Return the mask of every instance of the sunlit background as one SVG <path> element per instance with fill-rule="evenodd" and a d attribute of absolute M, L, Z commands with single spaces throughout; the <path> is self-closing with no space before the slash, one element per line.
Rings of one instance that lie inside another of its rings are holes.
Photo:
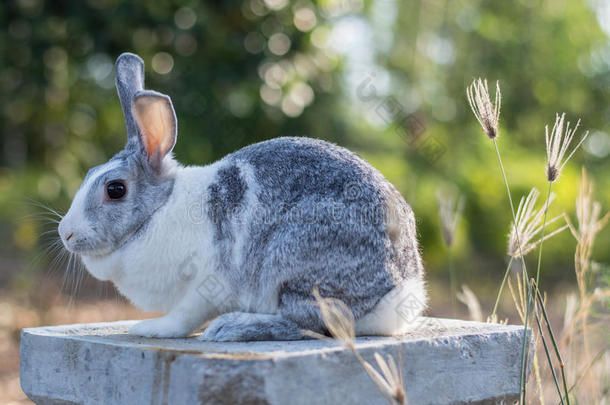
<path fill-rule="evenodd" d="M 111 312 L 93 308 L 80 321 L 139 316 L 118 300 L 112 288 L 82 276 L 71 276 L 61 287 L 66 263 L 53 261 L 57 252 L 46 249 L 55 241 L 54 225 L 42 219 L 40 203 L 64 213 L 88 168 L 105 162 L 125 144 L 125 126 L 114 84 L 114 60 L 125 50 L 139 54 L 146 62 L 146 87 L 171 95 L 180 124 L 175 156 L 185 164 L 208 164 L 245 145 L 279 136 L 308 136 L 328 140 L 352 149 L 378 168 L 401 192 L 414 209 L 433 299 L 431 313 L 438 315 L 464 314 L 465 307 L 453 308 L 447 296 L 449 259 L 440 231 L 437 193 L 458 193 L 464 196 L 464 218 L 458 224 L 453 261 L 458 285 L 469 284 L 488 312 L 505 269 L 510 212 L 492 144 L 482 133 L 466 102 L 465 87 L 478 76 L 500 82 L 503 98 L 499 140 L 515 201 L 535 186 L 546 192 L 544 126 L 553 124 L 557 111 L 590 132 L 589 138 L 566 167 L 554 189 L 557 196 L 550 215 L 572 215 L 582 166 L 587 168 L 596 182 L 596 196 L 606 211 L 610 205 L 610 3 L 604 0 L 473 1 L 469 0 L 357 0 L 135 1 L 103 0 L 75 1 L 18 0 L 0 3 L 0 101 L 2 138 L 0 145 L 0 329 L 10 367 L 0 371 L 0 384 L 15 392 L 16 339 L 18 327 L 74 320 L 48 313 L 84 309 L 90 300 L 111 299 Z M 574 289 L 573 238 L 567 230 L 545 244 L 542 283 L 548 291 Z M 598 237 L 594 258 L 599 264 L 599 276 L 610 282 L 610 231 Z M 517 320 L 508 308 L 504 316 Z"/>

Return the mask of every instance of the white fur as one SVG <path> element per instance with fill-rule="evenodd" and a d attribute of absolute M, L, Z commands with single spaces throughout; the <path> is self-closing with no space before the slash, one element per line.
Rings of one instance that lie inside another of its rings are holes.
<path fill-rule="evenodd" d="M 236 162 L 245 181 L 248 186 L 246 191 L 244 204 L 251 210 L 257 208 L 258 200 L 257 196 L 259 191 L 258 183 L 256 180 L 253 169 L 250 165 L 241 161 Z M 233 226 L 233 233 L 235 236 L 235 240 L 233 252 L 233 264 L 240 267 L 244 259 L 243 255 L 245 243 L 247 242 L 247 233 L 239 231 L 240 225 L 247 227 L 251 222 L 256 214 L 252 212 L 248 212 L 243 218 L 240 218 L 240 223 Z"/>
<path fill-rule="evenodd" d="M 385 295 L 378 303 L 373 310 L 356 321 L 355 329 L 356 335 L 362 336 L 367 335 L 380 335 L 389 336 L 402 334 L 417 326 L 419 317 L 427 305 L 427 299 L 424 281 L 420 279 L 410 279 L 397 286 Z"/>
<path fill-rule="evenodd" d="M 236 268 L 241 268 L 245 259 L 244 255 L 247 245 L 249 234 L 247 230 L 252 222 L 263 220 L 256 216 L 262 213 L 259 211 L 260 203 L 258 199 L 259 191 L 259 186 L 252 166 L 246 162 L 240 161 L 235 161 L 245 182 L 248 186 L 244 197 L 244 205 L 246 209 L 242 217 L 235 219 L 233 225 L 232 233 L 235 237 L 232 253 L 232 257 L 233 263 Z M 278 308 L 277 279 L 266 283 L 261 283 L 263 291 L 251 291 L 247 289 L 241 290 L 238 299 L 239 306 L 242 311 L 267 314 L 275 314 Z"/>
<path fill-rule="evenodd" d="M 194 207 L 204 208 L 203 203 L 205 197 L 202 192 L 212 180 L 216 170 L 211 166 L 177 169 L 173 192 L 166 203 L 152 217 L 145 232 L 136 239 L 127 243 L 121 248 L 107 255 L 101 256 L 83 256 L 83 260 L 91 274 L 100 279 L 113 281 L 121 293 L 127 297 L 137 306 L 145 310 L 166 312 L 172 309 L 184 295 L 187 289 L 193 286 L 197 279 L 207 271 L 213 271 L 212 257 L 214 252 L 211 233 L 207 231 L 210 227 L 198 222 L 199 217 L 193 217 Z M 180 274 L 177 264 L 193 253 L 197 274 Z M 207 222 L 207 215 L 201 213 L 200 219 Z"/>

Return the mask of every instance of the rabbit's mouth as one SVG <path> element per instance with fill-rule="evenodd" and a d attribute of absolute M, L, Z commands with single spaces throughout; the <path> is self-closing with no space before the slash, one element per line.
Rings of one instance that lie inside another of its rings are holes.
<path fill-rule="evenodd" d="M 109 255 L 113 253 L 116 249 L 102 249 L 100 250 L 93 250 L 81 252 L 79 253 L 81 256 L 85 256 L 93 258 L 101 258 Z"/>
<path fill-rule="evenodd" d="M 94 257 L 103 257 L 108 255 L 112 253 L 115 249 L 108 245 L 106 246 L 97 246 L 86 238 L 83 238 L 72 241 L 63 242 L 66 249 L 72 253 L 77 254 L 81 256 Z"/>
<path fill-rule="evenodd" d="M 86 257 L 102 257 L 107 256 L 117 250 L 122 244 L 88 235 L 82 235 L 86 232 L 78 233 L 74 232 L 62 237 L 61 239 L 65 248 L 71 253 Z"/>
<path fill-rule="evenodd" d="M 73 249 L 67 248 L 72 252 L 80 255 L 81 256 L 87 257 L 95 259 L 100 259 L 110 255 L 121 249 L 127 242 L 130 238 L 133 233 L 123 238 L 117 243 L 99 242 L 101 243 L 88 243 L 87 244 L 85 240 L 82 244 L 76 244 L 71 248 Z"/>
<path fill-rule="evenodd" d="M 78 253 L 79 255 L 89 257 L 93 259 L 100 259 L 110 255 L 115 252 L 121 250 L 126 245 L 137 239 L 142 233 L 143 228 L 148 223 L 148 219 L 131 231 L 127 233 L 117 241 L 113 243 L 98 243 L 102 246 L 95 246 L 91 243 L 87 244 L 81 249 L 73 253 Z"/>
<path fill-rule="evenodd" d="M 82 256 L 100 257 L 108 255 L 114 251 L 117 244 L 107 238 L 101 237 L 95 233 L 95 229 L 83 225 L 81 221 L 77 226 L 73 225 L 74 220 L 69 224 L 70 218 L 66 219 L 67 214 L 62 220 L 58 227 L 58 231 L 62 244 L 68 252 Z"/>

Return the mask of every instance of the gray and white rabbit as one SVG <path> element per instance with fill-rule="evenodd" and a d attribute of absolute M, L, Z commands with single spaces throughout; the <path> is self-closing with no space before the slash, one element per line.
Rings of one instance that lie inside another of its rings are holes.
<path fill-rule="evenodd" d="M 165 316 L 139 322 L 130 328 L 130 334 L 152 337 L 185 337 L 211 320 L 200 339 L 218 341 L 303 339 L 302 330 L 326 331 L 311 291 L 317 286 L 321 296 L 339 298 L 353 311 L 357 335 L 391 335 L 405 332 L 425 307 L 427 298 L 413 212 L 398 191 L 378 171 L 350 151 L 324 141 L 300 137 L 277 138 L 245 147 L 208 166 L 183 167 L 171 157 L 177 134 L 176 116 L 169 96 L 144 89 L 144 63 L 137 55 L 124 53 L 116 61 L 116 85 L 126 121 L 128 139 L 125 148 L 106 163 L 89 170 L 58 230 L 66 249 L 79 255 L 90 273 L 99 280 L 111 280 L 122 294 L 142 310 L 164 312 Z"/>

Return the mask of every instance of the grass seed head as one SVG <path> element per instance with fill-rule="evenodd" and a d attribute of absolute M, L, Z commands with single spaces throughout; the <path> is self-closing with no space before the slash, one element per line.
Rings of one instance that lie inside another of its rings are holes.
<path fill-rule="evenodd" d="M 542 231 L 545 208 L 545 204 L 538 209 L 534 209 L 540 192 L 534 187 L 527 196 L 527 197 L 522 197 L 516 214 L 516 223 L 511 224 L 507 254 L 514 258 L 519 258 L 533 250 L 540 242 L 549 238 L 566 229 L 567 225 L 562 226 L 554 231 L 547 234 L 541 239 L 537 237 Z M 547 221 L 547 225 L 551 224 L 564 216 L 562 214 Z M 552 204 L 555 196 L 552 193 L 549 197 L 548 207 Z M 521 243 L 521 248 L 519 248 L 519 240 Z"/>
<path fill-rule="evenodd" d="M 565 125 L 565 112 L 561 115 L 557 114 L 553 127 L 549 132 L 549 125 L 545 126 L 545 135 L 547 160 L 546 173 L 548 182 L 553 182 L 557 180 L 564 166 L 588 136 L 589 132 L 585 132 L 581 139 L 564 160 L 564 158 L 569 148 L 573 138 L 580 124 L 580 120 L 578 120 L 575 126 L 571 129 L 569 120 Z"/>
<path fill-rule="evenodd" d="M 496 90 L 494 102 L 492 103 L 490 98 L 487 81 L 480 78 L 472 82 L 466 91 L 468 100 L 471 108 L 475 116 L 481 125 L 483 130 L 490 139 L 494 139 L 499 135 L 498 127 L 501 104 L 501 93 L 498 81 L 496 84 Z"/>
<path fill-rule="evenodd" d="M 340 341 L 346 347 L 350 349 L 354 349 L 355 330 L 354 326 L 355 322 L 352 312 L 345 303 L 340 300 L 333 298 L 325 298 L 321 296 L 317 287 L 313 288 L 313 294 L 322 316 L 324 322 L 330 334 L 336 339 Z"/>

